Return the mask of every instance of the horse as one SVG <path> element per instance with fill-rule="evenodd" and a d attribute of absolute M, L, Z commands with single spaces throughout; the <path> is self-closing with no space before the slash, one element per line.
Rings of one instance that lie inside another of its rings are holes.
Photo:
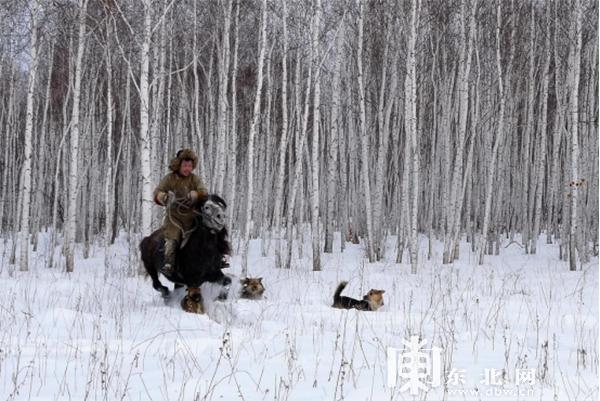
<path fill-rule="evenodd" d="M 189 209 L 195 214 L 195 227 L 189 236 L 185 236 L 176 257 L 176 269 L 172 275 L 168 275 L 161 271 L 164 261 L 164 238 L 160 228 L 142 240 L 140 244 L 141 256 L 144 266 L 151 278 L 153 288 L 161 293 L 164 298 L 169 298 L 170 290 L 159 281 L 159 272 L 174 284 L 174 289 L 185 286 L 189 288 L 198 288 L 204 282 L 218 283 L 225 287 L 231 284 L 231 279 L 221 271 L 225 255 L 230 255 L 231 247 L 227 238 L 228 234 L 225 225 L 227 205 L 223 199 L 213 193 Z M 172 207 L 175 205 L 171 204 L 166 207 Z"/>

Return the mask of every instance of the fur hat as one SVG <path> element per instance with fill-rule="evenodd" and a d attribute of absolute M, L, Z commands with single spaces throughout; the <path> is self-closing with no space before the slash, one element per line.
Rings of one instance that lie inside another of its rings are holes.
<path fill-rule="evenodd" d="M 180 168 L 182 161 L 187 160 L 191 160 L 194 169 L 196 168 L 198 160 L 196 155 L 194 151 L 188 148 L 183 148 L 185 149 L 180 149 L 177 153 L 176 157 L 171 160 L 169 164 L 169 169 L 173 172 L 178 172 Z"/>

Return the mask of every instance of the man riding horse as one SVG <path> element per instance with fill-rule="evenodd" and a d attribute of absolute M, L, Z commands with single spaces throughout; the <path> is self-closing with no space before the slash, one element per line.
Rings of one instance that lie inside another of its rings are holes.
<path fill-rule="evenodd" d="M 157 204 L 167 207 L 162 228 L 165 242 L 164 253 L 164 264 L 161 270 L 162 273 L 171 276 L 176 272 L 176 253 L 183 236 L 187 234 L 194 229 L 195 217 L 193 207 L 196 203 L 205 199 L 209 195 L 201 179 L 191 171 L 197 166 L 198 160 L 196 154 L 189 148 L 178 150 L 176 157 L 170 161 L 169 168 L 171 172 L 163 177 L 154 192 L 154 200 Z"/>
<path fill-rule="evenodd" d="M 176 157 L 171 160 L 169 166 L 171 172 L 163 177 L 154 192 L 154 201 L 158 204 L 167 208 L 163 222 L 162 230 L 165 241 L 165 261 L 161 272 L 171 276 L 176 273 L 176 253 L 181 244 L 182 239 L 195 229 L 197 211 L 193 210 L 195 205 L 208 199 L 208 193 L 201 179 L 191 171 L 196 168 L 198 160 L 196 154 L 190 149 L 185 148 L 178 151 Z M 229 261 L 224 257 L 220 267 L 225 268 L 229 267 Z"/>
<path fill-rule="evenodd" d="M 154 193 L 154 201 L 166 208 L 163 226 L 143 239 L 140 244 L 141 258 L 145 268 L 152 280 L 152 287 L 161 293 L 163 297 L 168 298 L 170 293 L 169 289 L 160 283 L 159 272 L 175 285 L 175 289 L 185 286 L 195 294 L 199 294 L 197 290 L 203 282 L 217 283 L 222 286 L 220 297 L 228 291 L 231 279 L 220 270 L 228 266 L 227 259 L 231 252 L 227 230 L 225 226 L 227 205 L 224 200 L 215 194 L 208 194 L 200 178 L 191 173 L 197 163 L 197 157 L 191 149 L 181 149 L 170 163 L 169 168 L 171 172 L 162 179 Z M 202 299 L 193 299 L 197 304 Z"/>

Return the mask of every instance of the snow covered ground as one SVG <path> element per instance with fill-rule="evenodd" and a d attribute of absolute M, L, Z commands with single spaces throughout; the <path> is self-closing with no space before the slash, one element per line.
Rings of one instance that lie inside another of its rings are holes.
<path fill-rule="evenodd" d="M 8 264 L 7 249 L 0 247 L 0 400 L 442 400 L 597 400 L 598 392 L 598 258 L 578 272 L 569 272 L 566 263 L 558 261 L 558 248 L 540 241 L 537 255 L 525 255 L 516 243 L 503 250 L 501 255 L 489 257 L 485 266 L 478 266 L 463 242 L 460 261 L 452 266 L 441 265 L 441 243 L 435 246 L 434 263 L 422 256 L 418 275 L 411 275 L 408 264 L 394 264 L 393 237 L 385 263 L 366 263 L 360 246 L 348 244 L 345 251 L 323 256 L 323 272 L 310 272 L 308 240 L 304 256 L 291 271 L 275 268 L 273 256 L 260 257 L 260 241 L 253 241 L 250 255 L 249 276 L 263 276 L 267 298 L 260 301 L 235 300 L 207 304 L 209 315 L 193 315 L 179 309 L 181 294 L 175 294 L 170 304 L 165 304 L 146 278 L 132 276 L 125 235 L 109 251 L 109 260 L 105 264 L 103 248 L 94 248 L 89 259 L 78 258 L 74 274 L 45 268 L 46 252 L 32 255 L 31 271 L 23 274 Z M 392 387 L 388 374 L 410 347 L 403 343 L 415 335 L 427 341 L 421 353 L 440 361 L 440 386 L 431 383 L 438 371 L 430 364 L 426 380 L 394 375 L 396 386 Z M 359 298 L 371 288 L 385 289 L 385 307 L 376 313 L 331 309 L 332 293 L 341 279 L 350 281 L 344 295 Z M 426 387 L 414 397 L 405 386 L 416 381 Z M 235 255 L 229 273 L 240 275 L 240 257 Z"/>

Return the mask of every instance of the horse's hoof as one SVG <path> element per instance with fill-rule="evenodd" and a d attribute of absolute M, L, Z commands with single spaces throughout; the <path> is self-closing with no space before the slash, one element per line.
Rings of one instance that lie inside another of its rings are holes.
<path fill-rule="evenodd" d="M 163 287 L 160 288 L 159 291 L 161 293 L 162 297 L 166 299 L 170 297 L 170 292 L 168 288 L 163 286 Z"/>
<path fill-rule="evenodd" d="M 232 279 L 228 276 L 224 276 L 224 277 L 221 282 L 221 283 L 223 286 L 227 286 L 231 284 L 232 283 Z"/>
<path fill-rule="evenodd" d="M 231 285 L 226 285 L 221 288 L 219 294 L 217 298 L 217 300 L 222 301 L 224 301 L 228 299 L 228 295 L 231 287 L 229 286 Z"/>

